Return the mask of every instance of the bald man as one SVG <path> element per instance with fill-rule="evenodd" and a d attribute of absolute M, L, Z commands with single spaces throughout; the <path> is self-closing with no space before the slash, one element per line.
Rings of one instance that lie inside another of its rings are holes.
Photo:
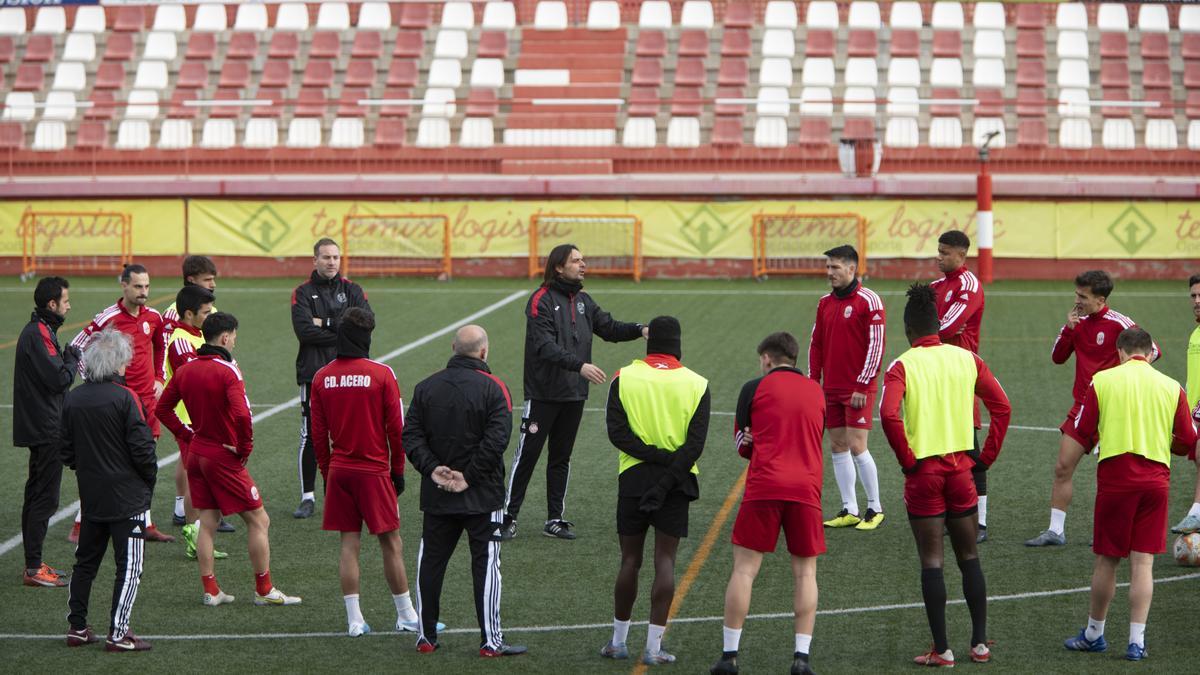
<path fill-rule="evenodd" d="M 524 654 L 526 647 L 505 644 L 500 627 L 500 534 L 505 496 L 503 456 L 512 430 L 512 405 L 507 386 L 487 368 L 488 337 L 480 326 L 468 325 L 457 330 L 448 366 L 416 385 L 401 438 L 411 465 L 422 475 L 420 500 L 424 518 L 418 565 L 417 610 L 421 619 L 417 651 L 430 654 L 439 648 L 437 618 L 440 612 L 440 594 L 446 568 L 461 534 L 466 531 L 471 549 L 475 604 L 481 633 L 480 655 L 487 658 Z"/>

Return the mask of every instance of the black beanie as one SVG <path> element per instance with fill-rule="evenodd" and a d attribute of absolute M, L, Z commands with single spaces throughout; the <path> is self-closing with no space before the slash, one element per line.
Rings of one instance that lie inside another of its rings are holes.
<path fill-rule="evenodd" d="M 647 342 L 647 354 L 664 354 L 671 355 L 678 359 L 681 358 L 681 330 L 679 322 L 674 316 L 660 316 L 653 319 L 649 324 L 649 336 Z"/>
<path fill-rule="evenodd" d="M 339 357 L 360 358 L 367 358 L 369 354 L 372 333 L 374 326 L 373 316 L 371 316 L 370 328 L 357 325 L 346 320 L 344 315 L 338 326 L 336 352 Z M 347 311 L 366 311 L 354 308 Z"/>

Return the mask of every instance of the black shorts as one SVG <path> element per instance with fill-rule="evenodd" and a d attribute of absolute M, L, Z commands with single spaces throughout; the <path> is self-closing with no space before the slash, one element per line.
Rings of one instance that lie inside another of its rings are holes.
<path fill-rule="evenodd" d="M 618 534 L 624 536 L 634 536 L 643 534 L 652 526 L 657 530 L 671 536 L 686 539 L 688 532 L 689 498 L 681 493 L 673 491 L 669 493 L 661 509 L 651 513 L 642 513 L 638 508 L 640 497 L 618 497 L 616 520 Z"/>

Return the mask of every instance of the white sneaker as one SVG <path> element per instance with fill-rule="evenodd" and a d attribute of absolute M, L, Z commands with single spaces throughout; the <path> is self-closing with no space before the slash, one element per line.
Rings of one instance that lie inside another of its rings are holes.
<path fill-rule="evenodd" d="M 353 623 L 349 624 L 348 635 L 352 637 L 356 637 L 371 633 L 371 627 L 365 623 Z"/>
<path fill-rule="evenodd" d="M 276 587 L 273 587 L 267 595 L 263 596 L 256 593 L 254 604 L 260 606 L 270 605 L 277 606 L 301 604 L 302 600 L 299 596 L 289 596 L 285 594 Z"/>
<path fill-rule="evenodd" d="M 396 632 L 407 632 L 420 633 L 420 618 L 409 621 L 398 619 L 395 628 Z M 437 629 L 439 632 L 445 630 L 446 626 L 445 624 L 439 621 L 437 624 Z"/>
<path fill-rule="evenodd" d="M 236 597 L 227 594 L 223 591 L 219 591 L 218 594 L 214 595 L 208 593 L 204 593 L 202 599 L 202 604 L 206 606 L 214 607 L 219 605 L 233 603 Z"/>

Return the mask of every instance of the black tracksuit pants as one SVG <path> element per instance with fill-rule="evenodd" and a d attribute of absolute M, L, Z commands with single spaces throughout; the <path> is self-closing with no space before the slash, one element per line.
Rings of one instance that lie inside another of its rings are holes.
<path fill-rule="evenodd" d="M 21 518 L 21 523 L 26 569 L 39 569 L 43 562 L 42 553 L 50 517 L 59 507 L 61 477 L 63 468 L 56 445 L 41 445 L 28 448 L 30 453 L 27 480 L 25 486 Z"/>
<path fill-rule="evenodd" d="M 70 595 L 68 620 L 72 629 L 80 630 L 88 625 L 88 607 L 91 588 L 102 560 L 111 540 L 116 570 L 110 614 L 110 635 L 114 641 L 120 641 L 129 631 L 129 621 L 143 569 L 144 551 L 144 534 L 148 512 L 142 512 L 126 520 L 111 522 L 98 522 L 82 518 L 75 564 L 69 587 Z"/>
<path fill-rule="evenodd" d="M 556 402 L 530 400 L 525 402 L 520 435 L 512 467 L 507 493 L 506 520 L 516 520 L 524 500 L 527 488 L 544 446 L 548 440 L 549 450 L 546 468 L 547 521 L 562 520 L 570 472 L 570 459 L 586 401 Z"/>
<path fill-rule="evenodd" d="M 416 609 L 420 615 L 420 636 L 432 642 L 437 642 L 437 621 L 440 614 L 440 596 L 447 566 L 463 532 L 467 533 L 472 559 L 471 565 L 477 618 L 481 633 L 480 646 L 498 649 L 503 642 L 500 620 L 500 606 L 501 590 L 499 530 L 503 512 L 497 511 L 490 514 L 450 515 L 424 514 L 422 536 L 417 557 L 417 596 Z"/>

